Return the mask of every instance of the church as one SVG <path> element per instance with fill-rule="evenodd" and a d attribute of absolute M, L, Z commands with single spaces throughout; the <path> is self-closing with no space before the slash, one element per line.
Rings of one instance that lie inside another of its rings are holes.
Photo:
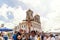
<path fill-rule="evenodd" d="M 33 15 L 33 11 L 29 9 L 29 10 L 26 11 L 26 19 L 24 21 L 23 19 L 21 23 L 18 24 L 20 25 L 17 25 L 14 29 L 15 31 L 19 31 L 20 29 L 24 30 L 28 32 L 29 31 L 35 30 L 36 31 L 42 32 L 40 19 L 40 17 L 37 13 L 34 17 Z"/>

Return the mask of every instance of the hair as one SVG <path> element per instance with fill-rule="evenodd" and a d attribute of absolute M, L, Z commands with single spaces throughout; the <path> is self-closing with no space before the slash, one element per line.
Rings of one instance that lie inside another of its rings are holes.
<path fill-rule="evenodd" d="M 37 36 L 40 37 L 40 35 Z"/>
<path fill-rule="evenodd" d="M 57 34 L 54 36 L 59 36 Z"/>
<path fill-rule="evenodd" d="M 16 33 L 17 33 L 17 31 L 13 32 Z"/>
<path fill-rule="evenodd" d="M 33 30 L 32 32 L 31 30 L 31 34 L 33 31 L 35 35 L 37 33 Z"/>
<path fill-rule="evenodd" d="M 50 37 L 54 37 L 52 33 L 50 36 Z"/>
<path fill-rule="evenodd" d="M 19 35 L 22 36 L 20 35 L 22 34 L 17 34 L 17 38 Z M 19 40 L 18 37 L 17 40 Z M 22 39 L 23 38 L 19 39 L 22 40 Z"/>

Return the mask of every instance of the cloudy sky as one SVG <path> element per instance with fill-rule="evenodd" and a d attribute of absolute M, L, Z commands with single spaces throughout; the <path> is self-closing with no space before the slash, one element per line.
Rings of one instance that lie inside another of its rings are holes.
<path fill-rule="evenodd" d="M 60 30 L 60 0 L 0 0 L 0 25 L 3 24 L 5 24 L 5 27 L 11 28 L 15 28 L 13 27 L 19 24 L 19 22 L 21 22 L 24 18 L 25 20 L 26 15 L 25 11 L 26 13 L 26 10 L 30 9 L 34 11 L 34 15 L 37 14 L 41 15 L 40 16 L 41 24 L 42 28 L 46 31 L 53 31 L 57 30 L 60 31 L 59 28 Z"/>

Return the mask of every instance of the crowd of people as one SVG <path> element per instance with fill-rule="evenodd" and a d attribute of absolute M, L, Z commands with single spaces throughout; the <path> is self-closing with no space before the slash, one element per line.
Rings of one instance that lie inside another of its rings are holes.
<path fill-rule="evenodd" d="M 10 40 L 60 40 L 60 35 L 56 34 L 48 33 L 40 32 L 32 30 L 33 31 L 26 33 L 24 30 L 23 32 L 21 31 L 17 32 L 19 31 L 15 31 L 12 35 Z M 1 32 L 0 35 L 0 40 L 9 40 L 7 35 L 5 34 L 4 36 Z"/>
<path fill-rule="evenodd" d="M 60 36 L 56 34 L 55 35 L 50 33 L 47 34 L 42 32 L 43 33 L 38 32 L 33 30 L 34 31 L 28 32 L 30 33 L 19 32 L 15 32 L 13 36 L 13 40 L 60 40 Z"/>

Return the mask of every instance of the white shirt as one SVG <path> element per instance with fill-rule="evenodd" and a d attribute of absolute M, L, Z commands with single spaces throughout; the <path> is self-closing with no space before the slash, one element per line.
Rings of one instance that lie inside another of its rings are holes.
<path fill-rule="evenodd" d="M 31 40 L 35 40 L 36 37 L 34 37 L 30 36 L 30 38 Z"/>
<path fill-rule="evenodd" d="M 59 40 L 59 37 L 57 36 L 55 36 L 55 40 Z"/>
<path fill-rule="evenodd" d="M 37 35 L 34 37 L 30 36 L 31 40 L 37 40 Z"/>
<path fill-rule="evenodd" d="M 44 40 L 48 39 L 45 37 L 44 37 Z"/>
<path fill-rule="evenodd" d="M 53 38 L 52 36 L 51 40 L 55 40 L 54 36 Z"/>

